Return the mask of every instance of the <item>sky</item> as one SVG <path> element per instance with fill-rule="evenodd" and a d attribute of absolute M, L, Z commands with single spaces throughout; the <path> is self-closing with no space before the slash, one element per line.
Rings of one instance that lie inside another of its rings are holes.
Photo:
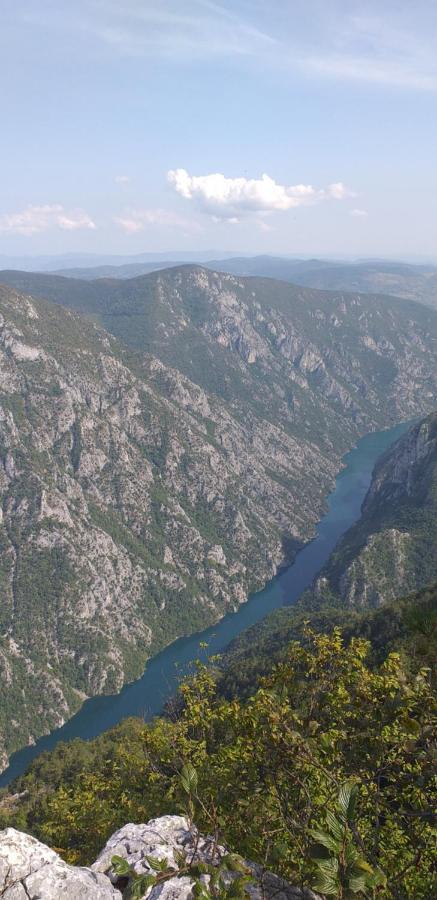
<path fill-rule="evenodd" d="M 1 87 L 0 254 L 34 255 L 73 252 L 134 254 L 186 250 L 349 257 L 382 257 L 437 260 L 437 3 L 433 0 L 367 0 L 158 0 L 0 0 Z"/>

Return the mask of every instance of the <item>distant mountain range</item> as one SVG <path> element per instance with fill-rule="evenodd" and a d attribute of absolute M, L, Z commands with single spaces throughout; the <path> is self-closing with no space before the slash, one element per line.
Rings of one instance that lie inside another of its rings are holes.
<path fill-rule="evenodd" d="M 235 256 L 220 259 L 208 258 L 206 254 L 198 254 L 196 260 L 186 253 L 186 259 L 182 261 L 202 263 L 212 270 L 226 272 L 240 276 L 268 277 L 322 290 L 388 294 L 416 301 L 437 308 L 437 267 L 430 265 L 417 265 L 379 260 L 372 260 L 353 262 L 330 261 L 315 259 L 303 260 L 264 256 L 251 257 Z M 124 262 L 102 262 L 98 265 L 90 265 L 90 260 L 81 263 L 57 265 L 55 274 L 72 278 L 92 280 L 105 278 L 118 279 L 130 279 L 161 269 L 181 266 L 181 256 L 175 253 L 174 258 L 150 258 L 144 253 L 134 261 L 130 258 Z M 21 267 L 26 270 L 30 267 L 26 265 Z M 44 267 L 50 269 L 55 265 Z"/>
<path fill-rule="evenodd" d="M 437 308 L 437 266 L 429 264 L 419 264 L 373 259 L 352 262 L 337 260 L 285 258 L 266 255 L 252 256 L 229 254 L 224 257 L 216 257 L 211 250 L 196 253 L 182 252 L 171 254 L 140 254 L 136 257 L 79 255 L 72 254 L 64 257 L 28 258 L 19 259 L 0 257 L 0 268 L 28 271 L 45 271 L 68 277 L 93 280 L 103 278 L 129 279 L 165 268 L 179 266 L 181 262 L 202 264 L 211 269 L 241 276 L 256 276 L 273 278 L 323 290 L 338 290 L 388 294 L 416 301 Z"/>
<path fill-rule="evenodd" d="M 312 535 L 343 455 L 364 432 L 427 413 L 435 407 L 437 395 L 437 313 L 418 304 L 376 295 L 327 293 L 264 278 L 241 278 L 188 264 L 128 280 L 83 281 L 45 274 L 3 272 L 0 277 L 10 285 L 0 288 L 0 468 L 2 501 L 0 670 L 4 693 L 0 723 L 2 764 L 9 753 L 70 717 L 87 695 L 118 690 L 122 683 L 139 675 L 147 658 L 174 638 L 211 624 L 274 574 Z"/>
<path fill-rule="evenodd" d="M 65 269 L 74 270 L 81 267 L 92 273 L 93 268 L 105 266 L 118 267 L 128 264 L 136 265 L 154 262 L 159 266 L 168 261 L 175 260 L 179 262 L 202 262 L 223 255 L 227 258 L 231 258 L 236 255 L 241 255 L 230 251 L 224 254 L 213 250 L 195 251 L 179 251 L 155 253 L 145 252 L 133 255 L 127 254 L 69 253 L 60 255 L 28 256 L 13 256 L 0 254 L 0 268 L 42 272 L 47 271 L 57 271 Z"/>

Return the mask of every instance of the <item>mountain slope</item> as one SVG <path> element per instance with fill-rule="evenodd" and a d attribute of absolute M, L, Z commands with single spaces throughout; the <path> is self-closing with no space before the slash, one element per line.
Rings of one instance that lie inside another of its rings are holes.
<path fill-rule="evenodd" d="M 267 279 L 240 278 L 191 266 L 184 266 L 125 281 L 106 280 L 88 282 L 45 275 L 13 272 L 0 273 L 0 278 L 17 288 L 92 315 L 109 331 L 134 348 L 154 354 L 204 388 L 222 397 L 227 403 L 236 401 L 248 404 L 269 421 L 326 447 L 348 446 L 357 434 L 379 425 L 383 427 L 432 408 L 435 399 L 437 314 L 416 304 L 387 297 L 338 294 L 310 290 Z"/>
<path fill-rule="evenodd" d="M 264 256 L 249 258 L 235 258 L 211 261 L 206 264 L 213 269 L 243 276 L 249 275 L 275 278 L 312 288 L 323 290 L 388 294 L 394 296 L 419 302 L 436 309 L 437 305 L 437 267 L 429 265 L 415 265 L 404 263 L 385 261 L 366 261 L 349 263 L 314 259 L 306 260 L 293 260 Z"/>
<path fill-rule="evenodd" d="M 383 650 L 402 648 L 408 635 L 415 632 L 421 643 L 421 658 L 431 665 L 435 662 L 435 620 L 437 600 L 437 413 L 432 413 L 405 433 L 380 459 L 375 467 L 370 488 L 363 504 L 361 517 L 343 536 L 311 588 L 304 593 L 296 604 L 276 610 L 261 622 L 240 635 L 229 648 L 221 682 L 223 691 L 229 695 L 249 693 L 260 676 L 270 671 L 275 663 L 283 658 L 287 642 L 300 638 L 308 619 L 314 629 L 324 631 L 337 625 L 345 629 L 346 636 L 360 634 L 370 638 L 375 647 Z M 416 621 L 410 620 L 409 607 L 416 610 Z"/>
<path fill-rule="evenodd" d="M 364 502 L 360 519 L 343 537 L 314 586 L 315 597 L 332 596 L 349 605 L 379 605 L 437 580 L 437 413 L 433 413 L 406 433 L 380 460 L 375 468 L 368 494 Z"/>
<path fill-rule="evenodd" d="M 238 257 L 210 260 L 204 264 L 210 269 L 240 276 L 253 276 L 273 278 L 312 288 L 341 291 L 389 294 L 398 297 L 423 303 L 437 309 L 437 267 L 429 265 L 418 265 L 380 260 L 349 263 L 319 259 L 289 259 L 265 255 L 252 257 Z M 111 278 L 132 278 L 156 270 L 181 264 L 157 260 L 152 262 L 132 262 L 125 265 L 105 265 L 89 268 L 64 269 L 55 274 L 82 279 Z"/>
<path fill-rule="evenodd" d="M 0 561 L 4 601 L 0 630 L 3 679 L 7 687 L 1 722 L 2 756 L 69 717 L 86 695 L 117 690 L 125 681 L 139 675 L 147 657 L 178 636 L 209 625 L 271 577 L 312 535 L 342 455 L 366 431 L 428 411 L 437 397 L 437 314 L 418 306 L 385 298 L 324 294 L 266 280 L 238 279 L 194 267 L 183 267 L 125 282 L 94 282 L 12 273 L 58 303 L 34 300 L 0 287 L 1 336 L 0 351 L 2 541 Z M 92 314 L 99 324 L 65 310 L 61 302 Z M 100 329 L 103 323 L 118 339 Z"/>
<path fill-rule="evenodd" d="M 352 262 L 332 261 L 320 259 L 292 259 L 263 255 L 252 257 L 234 257 L 210 260 L 202 264 L 211 270 L 239 276 L 251 276 L 272 278 L 311 288 L 322 290 L 386 294 L 422 303 L 433 308 L 437 309 L 437 267 L 432 265 L 417 265 L 393 261 L 377 260 Z M 151 272 L 182 265 L 178 262 L 157 259 L 153 261 L 139 261 L 118 265 L 105 264 L 91 267 L 58 269 L 52 275 L 89 280 L 108 278 L 115 279 L 131 279 Z"/>
<path fill-rule="evenodd" d="M 0 627 L 0 667 L 5 691 L 0 713 L 0 753 L 5 764 L 7 753 L 66 719 L 89 694 L 114 691 L 141 672 L 146 658 L 176 637 L 206 626 L 240 603 L 250 590 L 261 586 L 309 538 L 338 464 L 338 457 L 288 433 L 235 402 L 231 409 L 155 358 L 130 353 L 97 326 L 68 311 L 0 287 L 0 485 L 2 505 L 0 572 L 2 595 Z"/>

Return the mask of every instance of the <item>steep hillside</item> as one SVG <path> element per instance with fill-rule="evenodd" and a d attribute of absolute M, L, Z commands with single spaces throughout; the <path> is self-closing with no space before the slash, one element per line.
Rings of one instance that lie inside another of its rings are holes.
<path fill-rule="evenodd" d="M 333 597 L 349 605 L 379 605 L 437 580 L 437 412 L 432 414 L 411 429 L 381 458 L 374 470 L 371 486 L 363 505 L 361 518 L 343 537 L 314 586 L 314 597 Z"/>
<path fill-rule="evenodd" d="M 99 324 L 71 313 L 58 304 L 39 302 L 5 288 L 0 289 L 2 524 L 1 574 L 4 594 L 1 627 L 1 660 L 7 689 L 0 727 L 3 765 L 9 752 L 64 721 L 89 694 L 114 691 L 141 672 L 145 659 L 176 637 L 211 624 L 272 576 L 312 535 L 342 455 L 365 431 L 428 411 L 437 396 L 437 315 L 416 305 L 382 298 L 324 294 L 265 280 L 243 280 L 193 267 L 184 267 L 125 282 L 89 282 L 14 273 L 56 301 L 90 312 Z M 101 323 L 123 340 L 124 344 L 100 329 Z"/>
<path fill-rule="evenodd" d="M 219 692 L 229 698 L 250 696 L 256 688 L 260 678 L 271 673 L 274 667 L 286 658 L 287 648 L 291 641 L 301 641 L 308 625 L 317 632 L 331 633 L 335 627 L 340 627 L 347 642 L 354 637 L 362 637 L 371 642 L 372 650 L 369 658 L 372 665 L 378 665 L 382 663 L 388 652 L 396 652 L 407 657 L 409 666 L 414 673 L 422 665 L 435 669 L 437 654 L 437 582 L 419 591 L 373 609 L 367 607 L 353 608 L 342 605 L 329 605 L 326 598 L 324 603 L 317 605 L 309 593 L 304 594 L 296 605 L 279 608 L 255 625 L 240 634 L 230 645 L 223 657 L 218 684 Z"/>
<path fill-rule="evenodd" d="M 6 689 L 0 712 L 1 757 L 63 721 L 90 694 L 115 691 L 125 681 L 139 675 L 148 656 L 179 635 L 203 628 L 245 599 L 249 591 L 262 585 L 310 536 L 338 463 L 338 453 L 328 453 L 257 416 L 249 405 L 228 406 L 153 357 L 131 354 L 93 324 L 65 310 L 0 288 L 0 429 L 2 520 L 0 529 L 2 601 L 0 635 L 2 682 Z"/>
<path fill-rule="evenodd" d="M 93 315 L 109 331 L 137 350 L 147 351 L 178 370 L 205 389 L 222 397 L 228 403 L 247 403 L 269 421 L 328 448 L 349 445 L 356 435 L 379 425 L 383 427 L 432 408 L 435 401 L 437 314 L 416 304 L 379 296 L 336 294 L 305 289 L 268 279 L 239 278 L 191 266 L 184 266 L 125 281 L 104 280 L 88 282 L 45 275 L 11 272 L 0 275 L 16 288 Z"/>
<path fill-rule="evenodd" d="M 429 265 L 415 265 L 381 260 L 350 263 L 321 260 L 293 260 L 264 256 L 248 258 L 236 258 L 217 260 L 207 263 L 210 268 L 242 276 L 250 275 L 274 278 L 321 290 L 342 291 L 390 295 L 419 302 L 437 309 L 437 267 Z"/>
<path fill-rule="evenodd" d="M 239 276 L 253 276 L 273 278 L 316 289 L 325 290 L 387 294 L 425 304 L 437 309 L 437 267 L 430 265 L 418 265 L 380 260 L 349 263 L 319 259 L 290 259 L 265 255 L 251 257 L 238 257 L 210 260 L 204 264 L 210 269 Z M 81 279 L 111 278 L 122 279 L 133 278 L 153 271 L 181 264 L 157 260 L 153 262 L 138 262 L 121 265 L 110 265 L 85 268 L 64 269 L 54 274 Z"/>

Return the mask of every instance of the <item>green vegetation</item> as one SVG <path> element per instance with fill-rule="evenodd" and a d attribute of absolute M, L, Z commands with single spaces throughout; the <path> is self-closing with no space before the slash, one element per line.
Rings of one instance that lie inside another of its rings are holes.
<path fill-rule="evenodd" d="M 366 639 L 370 642 L 369 661 L 372 665 L 381 665 L 388 651 L 400 653 L 406 667 L 414 670 L 421 664 L 432 666 L 437 654 L 437 584 L 374 610 L 348 609 L 338 604 L 316 603 L 309 592 L 294 605 L 277 609 L 260 622 L 242 633 L 232 643 L 226 652 L 218 683 L 220 692 L 230 699 L 234 697 L 247 697 L 255 690 L 260 678 L 270 673 L 275 665 L 283 661 L 290 641 L 301 641 L 308 621 L 315 630 L 330 634 L 334 627 L 340 627 L 346 641 L 350 641 L 353 637 Z"/>
<path fill-rule="evenodd" d="M 256 685 L 248 698 L 225 698 L 217 660 L 210 669 L 199 662 L 194 675 L 181 684 L 177 715 L 160 718 L 148 725 L 137 719 L 129 720 L 91 742 L 73 741 L 40 756 L 0 799 L 0 822 L 26 829 L 58 849 L 72 862 L 89 862 L 116 828 L 128 821 L 145 821 L 154 816 L 186 810 L 202 831 L 217 831 L 228 845 L 293 882 L 316 886 L 328 896 L 345 898 L 353 895 L 388 898 L 425 898 L 432 895 L 433 837 L 433 689 L 430 659 L 435 652 L 435 615 L 437 588 L 403 602 L 403 614 L 393 624 L 390 609 L 355 618 L 345 629 L 345 639 L 334 621 L 330 633 L 318 633 L 310 626 L 319 621 L 317 612 L 310 624 L 299 623 L 301 638 L 283 646 L 281 659 Z M 188 792 L 186 766 L 194 768 Z"/>
<path fill-rule="evenodd" d="M 432 413 L 409 431 L 379 459 L 373 474 L 371 487 L 363 506 L 361 517 L 346 533 L 337 545 L 328 562 L 319 575 L 315 592 L 324 602 L 329 599 L 350 605 L 377 605 L 437 581 L 437 413 Z"/>
<path fill-rule="evenodd" d="M 429 349 L 431 363 L 434 352 L 432 337 L 437 332 L 436 312 L 406 300 L 393 299 L 391 296 L 335 294 L 268 278 L 230 278 L 193 265 L 179 266 L 129 279 L 102 279 L 89 281 L 48 274 L 7 271 L 1 273 L 1 280 L 18 289 L 89 315 L 132 350 L 151 353 L 246 415 L 248 409 L 275 425 L 280 421 L 283 428 L 297 437 L 308 437 L 322 447 L 335 446 L 345 451 L 359 431 L 365 431 L 365 423 L 383 427 L 400 420 L 396 414 L 396 400 L 392 393 L 400 374 L 405 353 L 414 358 L 422 370 L 425 357 L 417 351 L 413 338 L 419 335 Z M 316 365 L 303 371 L 309 385 L 303 387 L 299 379 L 290 378 L 290 368 L 299 370 L 299 359 L 307 347 L 314 350 L 324 367 Z M 239 308 L 229 333 L 222 318 L 229 308 L 220 309 L 216 298 L 230 291 L 235 295 Z M 426 402 L 424 386 L 433 387 L 433 377 L 430 367 L 415 388 L 418 411 L 425 412 L 432 404 Z M 249 365 L 245 358 L 255 335 L 258 348 L 263 345 L 261 356 Z M 296 399 L 291 406 L 283 399 L 284 391 Z M 345 398 L 348 394 L 348 416 L 343 416 Z M 364 428 L 357 430 L 356 415 L 363 422 Z M 324 395 L 322 407 L 320 403 L 320 387 Z"/>

